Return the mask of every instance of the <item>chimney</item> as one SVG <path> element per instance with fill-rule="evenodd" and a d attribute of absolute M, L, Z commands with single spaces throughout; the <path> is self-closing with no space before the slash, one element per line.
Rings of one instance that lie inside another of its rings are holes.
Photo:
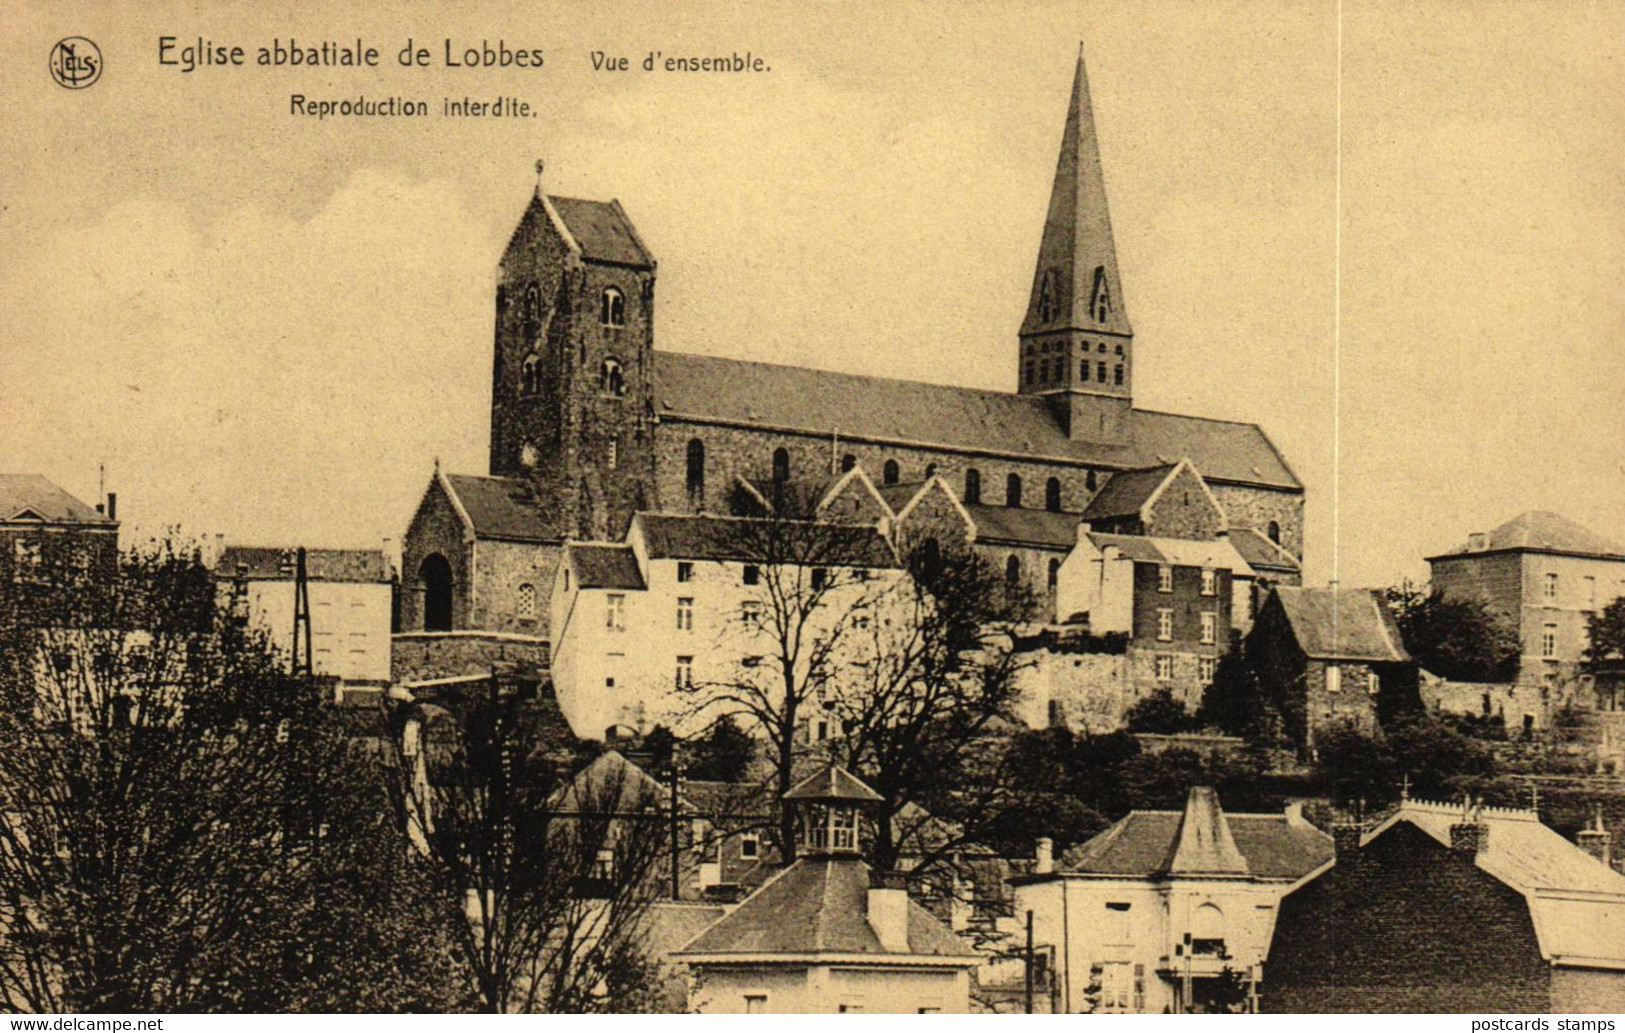
<path fill-rule="evenodd" d="M 1464 803 L 1462 821 L 1450 826 L 1450 847 L 1452 851 L 1470 857 L 1476 857 L 1482 853 L 1486 847 L 1489 834 L 1489 827 L 1482 819 L 1481 806 Z"/>
<path fill-rule="evenodd" d="M 1309 825 L 1303 814 L 1305 800 L 1296 800 L 1287 804 L 1284 811 L 1287 824 L 1291 827 L 1305 827 Z"/>
<path fill-rule="evenodd" d="M 109 492 L 106 497 L 106 516 L 109 521 L 117 521 L 117 494 Z"/>
<path fill-rule="evenodd" d="M 1087 521 L 1080 521 L 1076 528 L 1077 540 L 1077 544 L 1082 545 L 1088 543 L 1088 537 L 1091 532 L 1091 524 Z"/>
<path fill-rule="evenodd" d="M 1611 835 L 1604 824 L 1600 804 L 1597 808 L 1593 824 L 1579 832 L 1576 837 L 1576 843 L 1584 851 L 1605 865 L 1611 865 Z"/>
<path fill-rule="evenodd" d="M 1486 550 L 1487 546 L 1487 534 L 1483 532 L 1474 532 L 1469 534 L 1468 539 L 1468 552 L 1482 552 Z"/>
<path fill-rule="evenodd" d="M 1053 840 L 1048 837 L 1041 837 L 1036 840 L 1034 874 L 1049 874 L 1054 871 L 1053 856 Z"/>
<path fill-rule="evenodd" d="M 867 918 L 884 951 L 891 953 L 909 953 L 908 924 L 908 897 L 903 873 L 872 871 L 867 896 Z"/>

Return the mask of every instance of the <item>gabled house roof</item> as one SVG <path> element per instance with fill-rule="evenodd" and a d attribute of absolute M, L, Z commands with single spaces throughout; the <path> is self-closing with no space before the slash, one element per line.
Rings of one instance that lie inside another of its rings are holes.
<path fill-rule="evenodd" d="M 1061 873 L 1153 879 L 1174 876 L 1242 876 L 1271 880 L 1297 880 L 1324 864 L 1332 855 L 1332 838 L 1300 818 L 1287 814 L 1225 814 L 1211 788 L 1193 787 L 1184 811 L 1134 811 L 1097 836 L 1064 854 L 1058 866 Z"/>
<path fill-rule="evenodd" d="M 953 933 L 915 901 L 907 901 L 907 953 L 886 951 L 867 916 L 870 867 L 859 858 L 801 858 L 766 883 L 674 955 L 674 960 L 693 962 L 746 958 L 772 960 L 774 956 L 810 960 L 819 956 L 874 957 L 876 961 L 908 959 L 958 965 L 976 964 L 980 959 Z"/>
<path fill-rule="evenodd" d="M 1136 409 L 1130 413 L 1130 445 L 1104 445 L 1070 438 L 1058 423 L 1046 397 L 1001 392 L 657 350 L 653 354 L 655 407 L 659 418 L 791 430 L 813 434 L 900 443 L 1092 465 L 1109 470 L 1132 470 L 1188 456 L 1208 478 L 1301 492 L 1301 484 L 1258 425 L 1200 418 Z"/>
<path fill-rule="evenodd" d="M 1272 594 L 1281 606 L 1300 650 L 1310 659 L 1377 662 L 1407 662 L 1411 660 L 1390 612 L 1375 592 L 1363 589 L 1315 589 L 1293 586 L 1278 586 Z"/>
<path fill-rule="evenodd" d="M 437 470 L 436 476 L 463 520 L 467 531 L 477 538 L 523 541 L 549 541 L 557 538 L 547 514 L 529 482 L 525 479 L 441 473 Z"/>
<path fill-rule="evenodd" d="M 1229 539 L 1240 555 L 1254 568 L 1291 573 L 1301 571 L 1301 563 L 1299 559 L 1280 545 L 1270 540 L 1267 535 L 1253 528 L 1241 527 L 1231 527 L 1228 533 Z"/>
<path fill-rule="evenodd" d="M 583 768 L 567 783 L 555 792 L 549 802 L 551 810 L 562 813 L 578 813 L 635 812 L 658 809 L 668 801 L 669 789 L 616 750 L 611 749 L 604 752 Z"/>
<path fill-rule="evenodd" d="M 1625 560 L 1625 546 L 1596 533 L 1560 514 L 1548 511 L 1527 511 L 1504 523 L 1486 535 L 1482 548 L 1474 548 L 1471 540 L 1452 551 L 1428 558 L 1430 561 L 1455 559 L 1485 552 L 1522 551 L 1566 553 Z"/>
<path fill-rule="evenodd" d="M 80 524 L 113 527 L 117 524 L 40 474 L 0 474 L 0 523 L 19 521 L 61 524 Z"/>
<path fill-rule="evenodd" d="M 1102 520 L 1124 517 L 1138 517 L 1144 506 L 1174 472 L 1176 464 L 1168 463 L 1141 469 L 1127 470 L 1113 475 L 1106 484 L 1090 501 L 1084 512 L 1084 520 Z"/>
<path fill-rule="evenodd" d="M 1026 508 L 993 506 L 984 504 L 965 504 L 963 508 L 970 516 L 976 528 L 976 540 L 983 543 L 994 542 L 1015 544 L 1062 551 L 1070 550 L 1076 544 L 1078 525 L 1081 519 L 1077 514 Z"/>
<path fill-rule="evenodd" d="M 1484 847 L 1474 858 L 1478 868 L 1526 896 L 1543 956 L 1555 964 L 1625 968 L 1625 877 L 1547 827 L 1534 811 L 1483 807 L 1474 809 L 1471 819 L 1489 827 Z M 1403 802 L 1393 814 L 1361 837 L 1363 847 L 1401 823 L 1411 824 L 1448 849 L 1451 841 L 1450 827 L 1466 821 L 1463 804 L 1411 800 Z"/>
<path fill-rule="evenodd" d="M 840 766 L 831 764 L 826 766 L 793 787 L 784 796 L 785 800 L 826 801 L 841 800 L 870 803 L 882 802 L 883 798 L 860 780 Z"/>
<path fill-rule="evenodd" d="M 1138 562 L 1230 570 L 1234 576 L 1251 577 L 1256 573 L 1238 551 L 1224 538 L 1208 540 L 1180 539 L 1151 536 L 1088 533 L 1087 541 L 1102 552 L 1108 547 L 1115 547 L 1124 558 Z"/>
<path fill-rule="evenodd" d="M 827 542 L 809 538 L 809 553 L 819 553 L 817 560 L 820 564 L 875 568 L 896 568 L 900 563 L 888 540 L 874 527 L 827 523 L 778 521 L 750 518 L 640 512 L 634 516 L 634 532 L 642 535 L 649 558 L 725 561 L 767 561 L 771 543 L 778 537 L 793 543 L 797 525 L 805 528 L 808 535 L 827 536 Z"/>
<path fill-rule="evenodd" d="M 390 579 L 389 566 L 381 550 L 306 548 L 306 571 L 308 580 L 331 582 L 370 583 L 387 583 Z M 223 549 L 215 566 L 215 575 L 224 578 L 242 577 L 252 580 L 293 580 L 296 575 L 294 549 L 285 547 L 251 547 L 233 545 Z"/>
<path fill-rule="evenodd" d="M 570 543 L 565 548 L 566 561 L 579 589 L 617 589 L 641 592 L 646 586 L 634 551 L 630 545 L 602 543 Z"/>

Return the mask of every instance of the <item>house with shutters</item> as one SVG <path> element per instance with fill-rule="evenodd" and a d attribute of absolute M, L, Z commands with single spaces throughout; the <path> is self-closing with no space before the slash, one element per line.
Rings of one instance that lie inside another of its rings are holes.
<path fill-rule="evenodd" d="M 1282 897 L 1263 981 L 1263 1010 L 1270 1012 L 1449 1013 L 1618 1013 L 1625 1010 L 1625 878 L 1606 864 L 1607 833 L 1594 828 L 1581 835 L 1591 850 L 1569 842 L 1542 823 L 1534 811 L 1408 800 L 1373 828 L 1347 824 L 1334 829 L 1335 859 Z"/>
<path fill-rule="evenodd" d="M 1058 959 L 1058 1012 L 1176 1013 L 1253 1009 L 1281 895 L 1331 857 L 1332 839 L 1304 820 L 1297 806 L 1276 814 L 1225 813 L 1213 788 L 1192 787 L 1183 811 L 1134 811 L 1098 835 L 1056 859 L 1047 839 L 1041 840 L 1031 873 L 1013 878 L 1016 914 L 1033 912 L 1035 941 Z"/>

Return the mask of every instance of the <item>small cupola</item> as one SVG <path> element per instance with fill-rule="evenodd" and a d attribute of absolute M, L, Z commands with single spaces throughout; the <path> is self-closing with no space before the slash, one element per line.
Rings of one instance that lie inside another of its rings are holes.
<path fill-rule="evenodd" d="M 805 856 L 859 856 L 861 852 L 860 833 L 862 812 L 883 802 L 882 797 L 842 767 L 830 765 L 800 783 L 785 794 L 784 803 L 795 810 L 799 853 Z"/>

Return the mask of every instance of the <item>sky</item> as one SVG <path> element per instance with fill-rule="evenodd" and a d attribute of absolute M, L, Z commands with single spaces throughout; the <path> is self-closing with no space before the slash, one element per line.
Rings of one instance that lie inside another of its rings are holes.
<path fill-rule="evenodd" d="M 1135 329 L 1137 406 L 1260 423 L 1307 485 L 1307 582 L 1379 585 L 1427 575 L 1424 559 L 1528 509 L 1550 509 L 1625 541 L 1625 106 L 1618 104 L 1625 8 L 1613 2 L 1075 0 L 1068 3 L 469 3 L 456 7 L 289 4 L 273 15 L 249 4 L 6 4 L 0 86 L 8 142 L 0 156 L 0 472 L 38 472 L 92 501 L 102 465 L 132 538 L 176 529 L 245 543 L 365 546 L 402 535 L 437 459 L 450 471 L 486 471 L 495 264 L 536 183 L 537 158 L 551 193 L 621 201 L 659 261 L 656 347 L 1006 390 L 1015 389 L 1017 329 L 1026 306 L 1079 40 L 1085 49 L 1127 308 Z M 363 39 L 381 53 L 380 69 L 256 68 L 254 49 L 291 36 L 302 44 Z M 428 101 L 429 119 L 316 119 L 289 114 L 289 96 L 403 97 Z M 94 86 L 66 91 L 46 71 L 52 44 L 71 34 L 95 40 L 106 64 Z M 643 74 L 646 54 L 758 54 L 770 69 L 756 74 Z M 158 64 L 158 38 L 244 46 L 249 65 L 184 72 Z M 439 68 L 445 41 L 544 51 L 542 69 Z M 536 118 L 439 118 L 442 98 L 522 98 Z M 434 51 L 436 68 L 401 69 L 394 58 L 409 36 Z M 630 58 L 633 72 L 594 71 L 597 50 Z"/>

